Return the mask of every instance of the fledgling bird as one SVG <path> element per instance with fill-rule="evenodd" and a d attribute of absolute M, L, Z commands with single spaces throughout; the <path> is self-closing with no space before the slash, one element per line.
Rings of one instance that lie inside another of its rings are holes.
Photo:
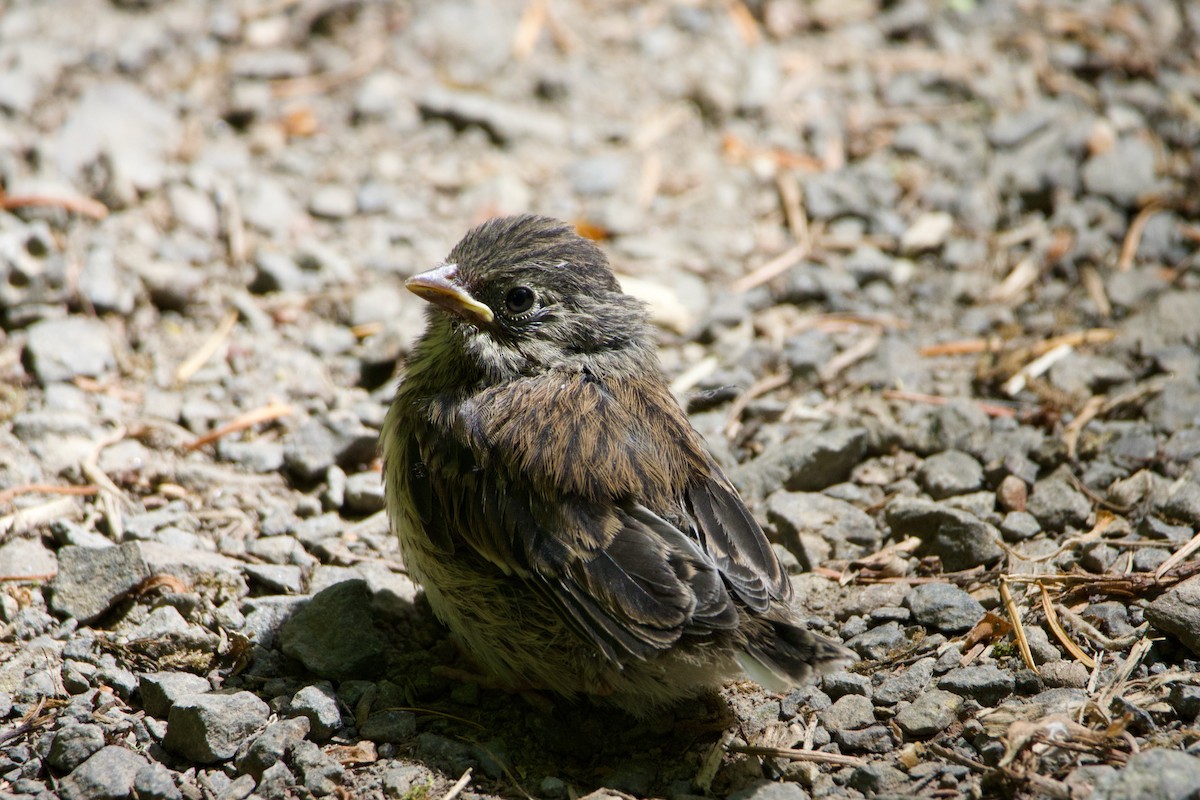
<path fill-rule="evenodd" d="M 548 690 L 569 698 L 590 693 L 640 716 L 744 674 L 777 691 L 855 659 L 851 650 L 797 625 L 790 606 L 791 586 L 767 539 L 673 397 L 660 370 L 643 304 L 622 292 L 602 251 L 559 220 L 529 215 L 494 219 L 473 229 L 453 248 L 444 264 L 407 280 L 407 288 L 431 303 L 425 333 L 415 344 L 380 438 L 388 512 L 410 574 L 423 586 L 432 609 L 480 664 L 510 686 Z"/>

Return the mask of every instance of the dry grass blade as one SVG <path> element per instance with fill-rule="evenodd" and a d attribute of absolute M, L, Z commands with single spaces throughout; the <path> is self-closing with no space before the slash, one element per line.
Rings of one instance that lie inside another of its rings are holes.
<path fill-rule="evenodd" d="M 197 438 L 184 448 L 189 451 L 193 451 L 218 440 L 232 433 L 247 429 L 257 424 L 274 420 L 294 413 L 294 409 L 290 406 L 282 403 L 274 402 L 268 405 L 247 412 L 235 418 L 225 425 L 211 431 Z"/>
<path fill-rule="evenodd" d="M 782 758 L 794 761 L 804 761 L 837 765 L 842 766 L 864 766 L 867 762 L 863 759 L 856 757 L 807 749 L 794 749 L 730 744 L 725 748 L 730 752 L 767 757 Z"/>
<path fill-rule="evenodd" d="M 1013 626 L 1013 634 L 1017 642 L 1019 650 L 1027 666 L 1035 675 L 1039 673 L 1033 658 L 1028 639 L 1023 626 L 1020 613 L 1009 587 L 1009 576 L 1002 576 L 999 588 L 1000 595 L 1006 611 Z"/>
<path fill-rule="evenodd" d="M 465 789 L 470 782 L 472 774 L 472 768 L 468 768 L 453 786 L 443 795 L 441 800 L 455 800 Z"/>
<path fill-rule="evenodd" d="M 883 328 L 875 327 L 865 337 L 830 360 L 819 368 L 818 375 L 822 382 L 829 382 L 843 371 L 859 361 L 866 358 L 877 349 L 883 338 Z"/>
<path fill-rule="evenodd" d="M 1071 655 L 1090 669 L 1095 667 L 1096 661 L 1072 640 L 1060 623 L 1053 601 L 1045 584 L 1039 584 L 1043 611 L 1048 624 L 1055 635 Z"/>
<path fill-rule="evenodd" d="M 1106 319 L 1112 316 L 1112 306 L 1107 294 L 1103 281 L 1096 269 L 1088 264 L 1080 268 L 1080 277 L 1086 291 L 1096 308 L 1098 314 Z"/>
<path fill-rule="evenodd" d="M 1083 407 L 1075 417 L 1065 428 L 1063 434 L 1063 441 L 1066 446 L 1068 457 L 1073 460 L 1076 458 L 1078 440 L 1083 430 L 1103 409 L 1107 399 L 1105 396 L 1093 396 L 1086 401 Z"/>
<path fill-rule="evenodd" d="M 43 524 L 59 519 L 68 519 L 74 517 L 80 507 L 74 497 L 67 496 L 33 507 L 20 509 L 8 515 L 0 516 L 0 537 L 10 534 L 18 534 Z"/>
<path fill-rule="evenodd" d="M 530 0 L 525 7 L 514 34 L 512 46 L 512 53 L 515 60 L 524 61 L 531 55 L 546 25 L 548 14 L 549 0 Z"/>
<path fill-rule="evenodd" d="M 1112 680 L 1096 700 L 1097 706 L 1103 710 L 1107 710 L 1115 698 L 1123 693 L 1134 670 L 1149 651 L 1153 645 L 1153 639 L 1145 638 L 1136 643 L 1114 674 Z"/>
<path fill-rule="evenodd" d="M 807 241 L 802 241 L 736 281 L 731 286 L 731 290 L 735 293 L 743 293 L 766 283 L 782 274 L 806 258 L 811 250 L 811 243 Z"/>
<path fill-rule="evenodd" d="M 236 310 L 229 310 L 214 331 L 198 350 L 177 368 L 175 376 L 177 382 L 185 383 L 214 355 L 232 330 L 237 321 L 238 317 Z"/>
<path fill-rule="evenodd" d="M 726 5 L 727 11 L 733 24 L 738 31 L 744 43 L 748 46 L 753 46 L 761 43 L 762 35 L 758 23 L 751 11 L 742 0 L 727 0 Z"/>
<path fill-rule="evenodd" d="M 988 299 L 994 302 L 1008 303 L 1013 301 L 1017 298 L 1036 281 L 1040 274 L 1040 269 L 1031 257 L 1025 257 L 1010 272 L 1001 283 L 988 293 Z"/>
<path fill-rule="evenodd" d="M 1042 376 L 1046 372 L 1056 363 L 1074 352 L 1074 347 L 1068 344 L 1060 344 L 1053 349 L 1039 356 L 1024 366 L 1006 382 L 1002 386 L 1003 391 L 1011 397 L 1020 393 L 1026 387 L 1028 380 Z"/>
<path fill-rule="evenodd" d="M 1200 549 L 1200 531 L 1198 531 L 1192 538 L 1161 564 L 1154 574 L 1155 579 L 1161 580 L 1164 575 L 1191 556 L 1195 552 Z"/>

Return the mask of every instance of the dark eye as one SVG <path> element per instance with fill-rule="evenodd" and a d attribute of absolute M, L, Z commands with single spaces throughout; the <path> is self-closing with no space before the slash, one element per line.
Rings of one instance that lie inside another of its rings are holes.
<path fill-rule="evenodd" d="M 535 294 L 533 290 L 524 286 L 518 286 L 509 290 L 505 297 L 505 304 L 508 311 L 513 314 L 520 314 L 526 312 L 531 309 L 534 304 L 535 298 Z"/>

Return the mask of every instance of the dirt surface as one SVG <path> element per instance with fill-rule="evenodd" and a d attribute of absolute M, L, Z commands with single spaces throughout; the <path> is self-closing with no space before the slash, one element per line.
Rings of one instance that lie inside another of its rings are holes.
<path fill-rule="evenodd" d="M 0 0 L 0 767 L 0 795 L 21 798 L 549 797 L 608 796 L 1195 798 L 1200 768 L 1200 4 L 1185 2 L 668 1 L 383 2 L 323 0 Z M 631 292 L 649 302 L 672 386 L 790 565 L 802 616 L 860 653 L 857 667 L 779 698 L 747 682 L 649 721 L 489 686 L 433 620 L 388 534 L 374 442 L 407 351 L 423 326 L 422 302 L 402 290 L 403 279 L 436 264 L 473 223 L 527 210 L 564 218 L 601 243 Z"/>

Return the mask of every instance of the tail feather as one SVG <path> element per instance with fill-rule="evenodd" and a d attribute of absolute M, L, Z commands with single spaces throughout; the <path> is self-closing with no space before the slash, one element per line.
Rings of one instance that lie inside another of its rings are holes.
<path fill-rule="evenodd" d="M 770 691 L 782 692 L 813 679 L 814 675 L 835 671 L 857 661 L 858 657 L 854 652 L 829 638 L 786 622 L 765 620 L 767 626 L 762 635 L 747 643 L 746 649 L 738 654 L 738 662 L 747 676 Z"/>

